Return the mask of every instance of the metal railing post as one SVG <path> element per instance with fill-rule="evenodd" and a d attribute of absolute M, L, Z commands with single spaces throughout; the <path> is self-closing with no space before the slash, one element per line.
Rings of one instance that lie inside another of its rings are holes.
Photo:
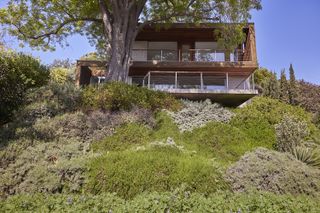
<path fill-rule="evenodd" d="M 148 87 L 150 90 L 150 82 L 151 76 L 151 72 L 149 72 L 148 79 Z"/>
<path fill-rule="evenodd" d="M 255 84 L 254 77 L 254 73 L 252 73 L 251 77 L 252 75 L 252 90 L 255 90 Z"/>
<path fill-rule="evenodd" d="M 229 90 L 229 76 L 227 71 L 226 76 L 226 89 Z"/>
<path fill-rule="evenodd" d="M 202 91 L 203 89 L 203 74 L 201 71 L 200 76 L 200 87 Z"/>
<path fill-rule="evenodd" d="M 160 61 L 162 61 L 163 53 L 161 49 L 160 52 Z"/>
<path fill-rule="evenodd" d="M 178 74 L 179 73 L 175 72 L 175 89 L 177 89 L 178 82 L 178 78 L 177 80 L 178 76 Z"/>

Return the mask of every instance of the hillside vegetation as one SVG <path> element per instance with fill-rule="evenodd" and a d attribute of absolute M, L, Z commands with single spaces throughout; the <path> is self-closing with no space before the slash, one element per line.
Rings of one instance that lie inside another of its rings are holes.
<path fill-rule="evenodd" d="M 59 212 L 63 211 L 84 212 L 90 209 L 94 212 L 196 212 L 236 212 L 316 212 L 319 208 L 320 183 L 318 179 L 320 173 L 319 130 L 315 124 L 311 114 L 296 106 L 291 106 L 271 98 L 257 97 L 247 106 L 235 109 L 225 108 L 208 100 L 201 103 L 177 100 L 169 95 L 119 83 L 114 83 L 80 89 L 68 83 L 51 83 L 46 86 L 31 90 L 28 94 L 24 106 L 16 112 L 11 122 L 1 127 L 0 134 L 0 212 L 26 211 Z M 297 136 L 292 139 L 293 131 Z"/>

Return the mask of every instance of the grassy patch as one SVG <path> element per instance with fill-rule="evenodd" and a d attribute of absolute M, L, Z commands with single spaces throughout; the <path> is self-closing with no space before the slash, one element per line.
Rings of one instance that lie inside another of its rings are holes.
<path fill-rule="evenodd" d="M 148 191 L 170 191 L 184 183 L 188 186 L 190 190 L 208 194 L 220 190 L 224 190 L 228 188 L 223 179 L 222 174 L 217 166 L 210 160 L 200 157 L 194 157 L 183 153 L 176 149 L 165 147 L 156 149 L 133 152 L 115 152 L 104 155 L 92 161 L 89 165 L 91 169 L 89 173 L 89 182 L 86 188 L 91 192 L 95 193 L 110 192 L 115 192 L 120 196 L 126 198 L 131 198 L 140 193 Z"/>

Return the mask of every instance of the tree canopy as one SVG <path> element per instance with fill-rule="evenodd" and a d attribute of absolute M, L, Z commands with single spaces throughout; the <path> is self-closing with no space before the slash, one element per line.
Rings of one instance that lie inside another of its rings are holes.
<path fill-rule="evenodd" d="M 89 0 L 85 1 L 81 0 L 9 0 L 7 7 L 0 10 L 0 23 L 4 24 L 11 35 L 16 37 L 23 43 L 28 43 L 31 47 L 46 50 L 54 50 L 57 45 L 68 46 L 67 37 L 74 34 L 79 34 L 87 36 L 91 44 L 95 45 L 98 50 L 102 50 L 108 56 L 108 79 L 115 80 L 126 81 L 133 42 L 138 32 L 146 25 L 154 23 L 171 23 L 175 22 L 198 23 L 202 22 L 231 23 L 245 23 L 250 17 L 250 11 L 253 9 L 261 9 L 260 0 Z M 234 33 L 230 33 L 230 28 L 225 34 L 236 38 L 241 39 L 239 28 L 232 27 Z M 234 39 L 227 39 L 234 43 Z"/>

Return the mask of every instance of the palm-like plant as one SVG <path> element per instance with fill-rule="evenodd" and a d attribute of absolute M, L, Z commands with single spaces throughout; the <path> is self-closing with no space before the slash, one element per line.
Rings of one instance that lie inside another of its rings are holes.
<path fill-rule="evenodd" d="M 307 164 L 308 165 L 313 166 L 320 169 L 320 152 L 311 149 L 303 146 L 298 146 L 291 149 L 291 154 L 297 159 Z"/>

